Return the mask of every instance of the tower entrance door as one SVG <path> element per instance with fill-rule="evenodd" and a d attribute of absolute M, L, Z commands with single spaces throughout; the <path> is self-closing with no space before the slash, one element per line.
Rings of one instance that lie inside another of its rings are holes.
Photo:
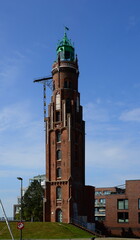
<path fill-rule="evenodd" d="M 56 214 L 56 222 L 62 222 L 62 210 L 61 209 L 57 209 Z"/>

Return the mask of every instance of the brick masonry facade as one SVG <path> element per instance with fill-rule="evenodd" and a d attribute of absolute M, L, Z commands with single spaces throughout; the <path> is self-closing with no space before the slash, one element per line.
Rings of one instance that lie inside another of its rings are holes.
<path fill-rule="evenodd" d="M 62 60 L 58 54 L 58 59 L 53 65 L 52 69 L 53 85 L 53 94 L 51 100 L 51 102 L 48 107 L 48 116 L 46 120 L 46 186 L 44 216 L 44 221 L 59 222 L 63 222 L 68 223 L 74 221 L 93 223 L 94 201 L 94 187 L 89 186 L 85 186 L 85 123 L 82 118 L 82 107 L 80 104 L 80 94 L 78 91 L 78 78 L 79 74 L 77 58 L 72 61 L 64 59 Z"/>
<path fill-rule="evenodd" d="M 124 236 L 128 234 L 133 235 L 140 237 L 140 180 L 127 180 L 126 182 L 126 186 L 125 193 L 123 194 L 114 194 L 107 196 L 106 205 L 106 217 L 105 224 L 112 234 L 121 235 L 119 236 Z M 119 205 L 120 202 L 120 207 Z"/>
<path fill-rule="evenodd" d="M 140 180 L 127 180 L 125 186 L 125 188 L 96 188 L 95 193 L 95 210 L 101 208 L 100 201 L 101 199 L 105 199 L 103 207 L 104 207 L 104 219 L 99 219 L 101 218 L 95 219 L 101 222 L 101 220 L 102 220 L 105 227 L 107 231 L 106 231 L 109 236 L 113 235 L 125 237 L 140 237 Z M 95 218 L 97 217 L 96 216 L 100 217 L 102 212 L 99 212 L 95 211 Z M 97 226 L 101 226 L 102 227 L 104 225 L 100 225 L 97 221 Z M 106 194 L 108 190 L 108 194 L 106 195 L 103 193 L 106 192 Z"/>

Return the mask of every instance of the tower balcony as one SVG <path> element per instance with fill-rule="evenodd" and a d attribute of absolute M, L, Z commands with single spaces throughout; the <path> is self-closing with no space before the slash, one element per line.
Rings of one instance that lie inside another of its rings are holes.
<path fill-rule="evenodd" d="M 53 63 L 52 74 L 56 74 L 55 73 L 62 70 L 62 72 L 64 68 L 64 70 L 68 69 L 73 70 L 77 73 L 80 71 L 78 71 L 78 67 L 77 62 L 67 61 L 61 61 L 60 63 L 56 62 L 54 64 Z"/>

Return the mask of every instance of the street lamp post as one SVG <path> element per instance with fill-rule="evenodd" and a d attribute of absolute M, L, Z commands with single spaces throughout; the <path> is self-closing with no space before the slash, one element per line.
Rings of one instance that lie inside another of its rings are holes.
<path fill-rule="evenodd" d="M 17 179 L 21 181 L 21 188 L 20 186 L 21 194 L 20 198 L 21 196 L 21 203 L 20 216 L 20 222 L 22 222 L 22 185 L 23 179 L 21 177 L 17 177 Z M 22 240 L 22 227 L 20 230 L 20 240 Z"/>

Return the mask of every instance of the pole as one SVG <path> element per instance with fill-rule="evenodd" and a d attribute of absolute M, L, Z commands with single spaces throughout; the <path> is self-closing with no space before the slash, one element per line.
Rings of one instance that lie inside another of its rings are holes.
<path fill-rule="evenodd" d="M 0 203 L 3 213 L 4 213 L 4 217 L 9 231 L 12 238 L 12 240 L 14 240 L 14 239 L 10 226 L 7 218 L 6 213 L 3 206 L 2 201 L 0 199 Z"/>
<path fill-rule="evenodd" d="M 17 177 L 17 179 L 21 181 L 21 185 L 20 189 L 21 195 L 21 202 L 20 206 L 21 204 L 20 215 L 20 222 L 22 222 L 22 196 L 23 198 L 22 193 L 22 185 L 23 179 L 21 177 Z M 20 240 L 22 240 L 22 229 L 20 229 Z"/>

